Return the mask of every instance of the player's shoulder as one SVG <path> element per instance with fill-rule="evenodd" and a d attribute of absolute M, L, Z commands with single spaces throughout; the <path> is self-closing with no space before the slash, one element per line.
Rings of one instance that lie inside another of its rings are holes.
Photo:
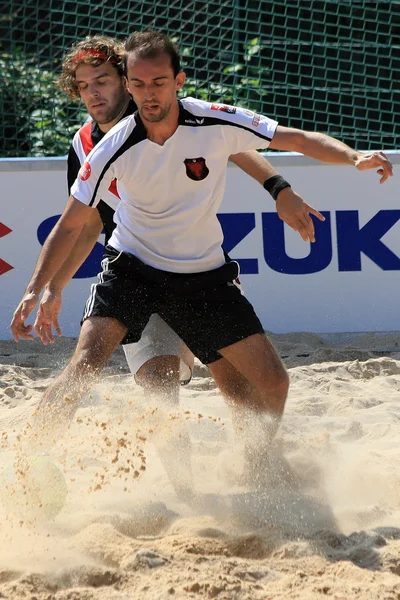
<path fill-rule="evenodd" d="M 92 131 L 93 123 L 92 119 L 89 119 L 76 131 L 73 137 L 73 143 L 74 143 L 83 137 L 90 136 Z"/>
<path fill-rule="evenodd" d="M 131 114 L 123 118 L 107 132 L 103 139 L 112 138 L 118 136 L 122 133 L 131 133 L 135 129 L 136 125 L 135 115 Z"/>
<path fill-rule="evenodd" d="M 199 121 L 204 117 L 204 124 L 217 123 L 223 125 L 236 125 L 254 130 L 258 125 L 261 120 L 271 121 L 268 117 L 262 116 L 249 109 L 242 107 L 216 102 L 210 102 L 189 97 L 181 100 L 184 111 L 194 116 L 196 124 L 200 124 Z M 190 117 L 185 121 L 190 125 Z"/>
<path fill-rule="evenodd" d="M 220 112 L 223 108 L 225 113 L 233 115 L 237 112 L 237 107 L 219 104 L 206 101 L 191 97 L 186 97 L 180 101 L 182 106 L 184 110 L 193 115 L 198 117 L 201 116 L 206 116 L 212 118 L 218 118 Z"/>
<path fill-rule="evenodd" d="M 76 131 L 72 139 L 69 151 L 69 155 L 75 153 L 81 158 L 89 153 L 93 147 L 92 132 L 93 121 L 90 119 L 82 126 Z"/>
<path fill-rule="evenodd" d="M 134 115 L 129 115 L 121 120 L 109 130 L 99 142 L 95 146 L 91 152 L 93 156 L 104 156 L 107 154 L 111 156 L 118 152 L 121 147 L 126 144 L 136 127 L 136 123 Z M 132 144 L 134 144 L 133 140 Z"/>

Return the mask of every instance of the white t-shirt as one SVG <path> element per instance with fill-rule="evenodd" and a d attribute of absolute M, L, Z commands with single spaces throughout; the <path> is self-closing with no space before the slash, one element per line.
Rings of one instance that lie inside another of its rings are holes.
<path fill-rule="evenodd" d="M 249 110 L 187 98 L 178 102 L 180 110 L 178 129 L 162 146 L 149 140 L 138 113 L 125 118 L 112 128 L 88 155 L 71 190 L 71 194 L 78 200 L 90 206 L 96 206 L 115 177 L 118 182 L 118 192 L 121 199 L 113 218 L 117 224 L 109 243 L 117 250 L 129 252 L 151 266 L 163 270 L 181 273 L 191 273 L 210 270 L 221 266 L 225 261 L 222 249 L 223 234 L 217 215 L 225 190 L 227 161 L 230 155 L 249 150 L 267 148 L 276 130 L 277 122 Z"/>

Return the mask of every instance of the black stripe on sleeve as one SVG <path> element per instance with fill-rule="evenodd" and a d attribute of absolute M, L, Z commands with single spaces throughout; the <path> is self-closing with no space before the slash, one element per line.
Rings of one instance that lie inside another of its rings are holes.
<path fill-rule="evenodd" d="M 81 165 L 80 161 L 73 146 L 71 145 L 68 153 L 67 164 L 67 176 L 68 194 L 70 195 L 72 186 L 77 178 Z"/>
<path fill-rule="evenodd" d="M 179 125 L 183 126 L 192 127 L 203 127 L 219 125 L 226 126 L 231 126 L 239 128 L 251 133 L 260 138 L 264 140 L 272 141 L 272 137 L 264 135 L 259 132 L 255 131 L 251 128 L 232 121 L 228 121 L 217 117 L 203 116 L 196 116 L 191 113 L 182 107 L 179 120 Z"/>

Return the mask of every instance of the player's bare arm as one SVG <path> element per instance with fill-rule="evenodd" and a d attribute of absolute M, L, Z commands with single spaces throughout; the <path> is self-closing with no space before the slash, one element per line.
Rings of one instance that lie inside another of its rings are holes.
<path fill-rule="evenodd" d="M 229 156 L 229 161 L 234 163 L 251 177 L 263 185 L 266 180 L 273 176 L 279 175 L 277 172 L 268 160 L 255 150 L 248 151 L 235 154 Z"/>
<path fill-rule="evenodd" d="M 276 207 L 278 215 L 281 219 L 301 235 L 302 239 L 307 242 L 315 242 L 315 231 L 313 222 L 309 215 L 312 214 L 323 222 L 325 219 L 321 213 L 304 201 L 302 197 L 289 186 L 283 189 L 278 193 L 276 201 Z M 278 175 L 276 171 L 269 161 L 256 151 L 253 150 L 229 156 L 229 160 L 235 164 L 262 185 L 269 179 Z"/>
<path fill-rule="evenodd" d="M 72 250 L 81 232 L 84 225 L 89 218 L 94 209 L 80 202 L 71 196 L 61 217 L 44 244 L 31 279 L 27 287 L 23 297 L 14 314 L 10 327 L 15 341 L 22 339 L 33 339 L 32 331 L 33 325 L 25 325 L 26 320 L 38 302 L 39 296 L 45 285 L 56 273 Z"/>
<path fill-rule="evenodd" d="M 380 151 L 369 152 L 365 153 L 354 150 L 342 142 L 336 139 L 321 133 L 313 132 L 307 132 L 296 129 L 278 126 L 270 145 L 274 149 L 295 151 L 325 163 L 349 165 L 354 166 L 361 171 L 375 169 L 380 177 L 380 184 L 384 183 L 389 177 L 393 175 L 393 166 L 385 154 Z"/>
<path fill-rule="evenodd" d="M 98 210 L 93 210 L 88 222 L 84 226 L 79 237 L 70 254 L 57 272 L 47 284 L 39 305 L 34 326 L 35 331 L 45 345 L 55 341 L 52 329 L 60 336 L 62 333 L 58 320 L 61 309 L 62 297 L 62 291 L 91 252 L 103 228 L 103 224 Z"/>

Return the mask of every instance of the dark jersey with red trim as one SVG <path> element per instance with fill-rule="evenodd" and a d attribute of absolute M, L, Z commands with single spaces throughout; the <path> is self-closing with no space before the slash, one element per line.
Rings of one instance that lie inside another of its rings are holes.
<path fill-rule="evenodd" d="M 67 170 L 67 179 L 69 192 L 78 175 L 80 168 L 84 164 L 86 157 L 97 143 L 104 137 L 105 133 L 102 132 L 96 121 L 89 121 L 82 126 L 77 132 L 74 137 L 68 153 Z M 105 243 L 107 244 L 115 227 L 115 223 L 113 219 L 115 211 L 120 199 L 118 193 L 115 178 L 111 183 L 107 191 L 103 193 L 101 201 L 96 207 L 102 220 L 105 234 Z M 135 103 L 131 100 L 125 113 L 122 118 L 124 118 L 134 113 L 137 107 Z"/>

